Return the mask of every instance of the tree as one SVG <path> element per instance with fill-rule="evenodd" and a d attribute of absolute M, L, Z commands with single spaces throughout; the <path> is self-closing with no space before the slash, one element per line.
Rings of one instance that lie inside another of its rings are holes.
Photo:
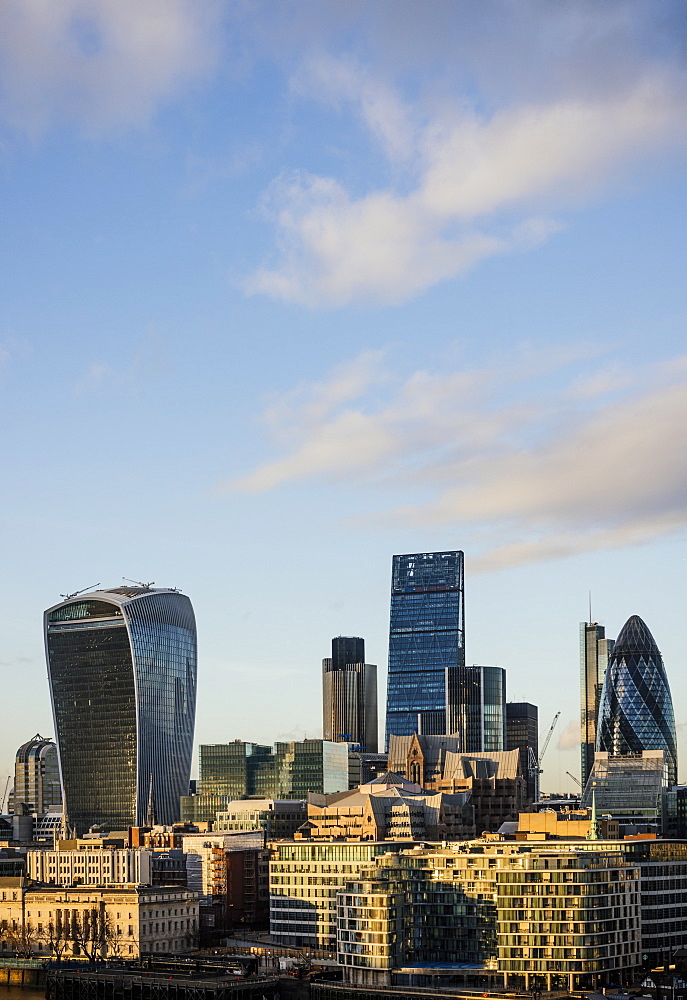
<path fill-rule="evenodd" d="M 14 919 L 8 926 L 5 932 L 5 937 L 17 957 L 22 958 L 33 958 L 38 938 L 36 929 L 31 922 L 27 922 L 20 924 Z"/>
<path fill-rule="evenodd" d="M 94 963 L 105 956 L 106 935 L 105 928 L 106 923 L 104 903 L 100 902 L 99 907 L 87 910 L 82 910 L 80 914 L 74 917 L 72 935 L 73 939 L 90 963 Z"/>
<path fill-rule="evenodd" d="M 62 915 L 62 911 L 57 909 L 55 919 L 51 918 L 47 924 L 39 934 L 39 939 L 46 944 L 49 951 L 59 962 L 63 954 L 73 942 L 73 938 L 71 922 L 68 918 L 65 920 Z"/>

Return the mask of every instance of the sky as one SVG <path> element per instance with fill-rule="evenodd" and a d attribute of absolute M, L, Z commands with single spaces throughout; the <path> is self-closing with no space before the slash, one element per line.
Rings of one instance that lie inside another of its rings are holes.
<path fill-rule="evenodd" d="M 592 615 L 613 638 L 632 613 L 645 619 L 665 657 L 683 755 L 687 753 L 685 582 L 687 372 L 686 301 L 687 8 L 682 0 L 436 2 L 331 0 L 62 0 L 6 0 L 0 7 L 0 460 L 2 583 L 0 646 L 4 696 L 0 773 L 9 775 L 17 747 L 37 733 L 54 736 L 43 651 L 42 612 L 67 593 L 129 579 L 181 588 L 193 600 L 200 637 L 196 744 L 321 736 L 321 663 L 335 634 L 361 635 L 383 681 L 387 652 L 391 557 L 395 553 L 461 549 L 466 553 L 466 662 L 506 667 L 509 698 L 538 704 L 542 739 L 556 712 L 562 713 L 544 762 L 544 790 L 575 790 L 567 771 L 579 777 L 579 623 Z"/>

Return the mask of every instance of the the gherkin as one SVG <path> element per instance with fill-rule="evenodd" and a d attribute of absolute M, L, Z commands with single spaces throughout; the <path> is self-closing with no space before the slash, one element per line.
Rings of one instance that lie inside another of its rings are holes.
<path fill-rule="evenodd" d="M 672 700 L 662 657 L 651 632 L 639 616 L 633 615 L 626 622 L 617 639 L 607 667 L 599 711 L 596 749 L 616 756 L 638 753 L 644 750 L 665 750 L 669 784 L 677 784 L 677 760 L 676 735 Z"/>

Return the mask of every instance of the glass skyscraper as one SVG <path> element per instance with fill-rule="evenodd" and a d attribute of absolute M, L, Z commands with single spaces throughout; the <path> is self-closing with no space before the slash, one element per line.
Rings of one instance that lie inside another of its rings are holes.
<path fill-rule="evenodd" d="M 399 555 L 393 556 L 386 726 L 386 740 L 391 735 L 411 735 L 416 732 L 435 735 L 454 731 L 458 723 L 455 698 L 459 685 L 458 673 L 465 663 L 464 644 L 464 618 L 463 551 L 442 552 Z"/>
<path fill-rule="evenodd" d="M 178 820 L 180 796 L 188 791 L 194 730 L 197 664 L 195 619 L 189 598 L 174 590 L 139 587 L 120 587 L 71 597 L 47 610 L 44 616 L 46 652 L 61 775 L 66 823 L 80 836 L 93 824 L 116 830 L 144 824 L 152 806 L 156 822 L 168 825 Z"/>
<path fill-rule="evenodd" d="M 580 679 L 581 701 L 580 715 L 581 731 L 581 784 L 584 789 L 593 765 L 597 735 L 597 720 L 602 690 L 609 659 L 614 644 L 613 640 L 605 638 L 605 629 L 603 625 L 585 622 L 580 624 Z"/>
<path fill-rule="evenodd" d="M 624 625 L 615 643 L 607 668 L 599 712 L 596 750 L 608 753 L 610 757 L 628 756 L 651 750 L 664 750 L 666 755 L 668 785 L 677 784 L 677 757 L 676 734 L 672 701 L 662 657 L 654 639 L 647 626 L 639 616 L 633 614 Z"/>

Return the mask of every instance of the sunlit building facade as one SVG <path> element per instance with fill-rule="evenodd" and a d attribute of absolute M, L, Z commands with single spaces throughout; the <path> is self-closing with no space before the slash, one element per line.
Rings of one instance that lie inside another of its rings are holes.
<path fill-rule="evenodd" d="M 677 741 L 672 700 L 662 657 L 651 632 L 639 616 L 633 615 L 626 622 L 616 640 L 607 668 L 599 711 L 596 750 L 605 752 L 612 756 L 625 756 L 660 749 L 666 753 L 667 785 L 677 785 Z"/>
<path fill-rule="evenodd" d="M 14 789 L 12 795 L 13 812 L 24 812 L 42 815 L 61 806 L 61 791 L 57 747 L 53 741 L 37 735 L 18 749 L 15 760 Z"/>
<path fill-rule="evenodd" d="M 584 789 L 593 765 L 597 736 L 597 721 L 602 691 L 610 654 L 613 652 L 614 640 L 605 638 L 605 627 L 597 623 L 586 623 L 580 623 L 580 688 L 581 694 L 580 717 L 581 730 L 580 734 L 581 750 L 581 784 Z"/>
<path fill-rule="evenodd" d="M 332 655 L 322 660 L 323 704 L 323 738 L 328 741 L 351 743 L 371 753 L 376 753 L 378 744 L 377 723 L 377 665 L 366 663 L 364 638 L 339 636 L 332 639 Z"/>
<path fill-rule="evenodd" d="M 46 610 L 44 617 L 46 654 L 60 764 L 65 820 L 70 830 L 80 836 L 93 825 L 119 830 L 151 821 L 169 825 L 178 820 L 180 796 L 188 790 L 194 730 L 197 662 L 195 621 L 190 599 L 176 591 L 136 586 L 76 595 Z"/>

